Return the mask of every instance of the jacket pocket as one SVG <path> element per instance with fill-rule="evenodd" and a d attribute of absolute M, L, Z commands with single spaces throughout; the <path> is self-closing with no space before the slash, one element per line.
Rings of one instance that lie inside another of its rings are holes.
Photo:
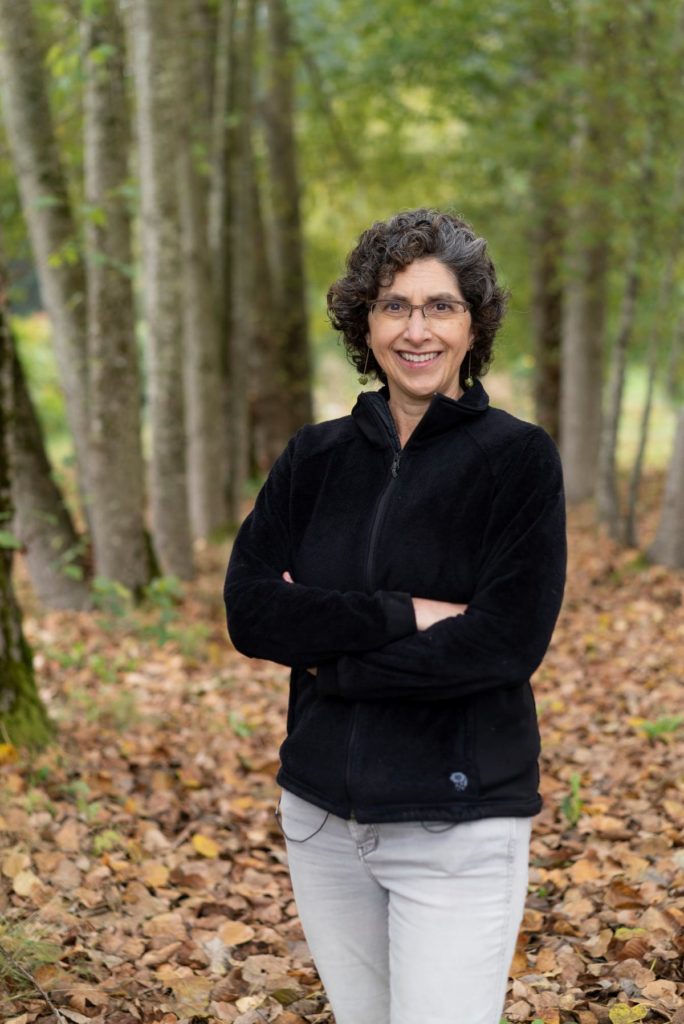
<path fill-rule="evenodd" d="M 353 786 L 364 794 L 364 803 L 386 806 L 430 805 L 466 801 L 477 795 L 479 785 L 472 757 L 469 700 L 457 700 L 433 702 L 394 701 L 371 701 L 360 703 L 356 738 L 350 753 L 350 776 Z"/>
<path fill-rule="evenodd" d="M 495 688 L 475 698 L 473 707 L 477 742 L 477 765 L 483 793 L 489 796 L 503 799 L 517 794 L 522 780 L 536 775 L 536 764 L 540 750 L 540 743 L 535 702 L 531 686 L 527 681 L 516 686 Z"/>

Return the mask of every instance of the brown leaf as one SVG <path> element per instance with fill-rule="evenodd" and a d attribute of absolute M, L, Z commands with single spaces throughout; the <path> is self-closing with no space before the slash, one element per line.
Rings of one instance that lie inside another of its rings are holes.
<path fill-rule="evenodd" d="M 221 940 L 228 946 L 233 946 L 240 945 L 249 941 L 254 938 L 255 932 L 253 928 L 241 921 L 229 921 L 218 929 L 218 934 Z"/>

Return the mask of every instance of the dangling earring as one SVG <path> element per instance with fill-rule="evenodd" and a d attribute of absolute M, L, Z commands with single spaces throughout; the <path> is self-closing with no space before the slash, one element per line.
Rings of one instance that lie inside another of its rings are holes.
<path fill-rule="evenodd" d="M 472 388 L 475 382 L 472 376 L 472 346 L 468 353 L 468 370 L 467 375 L 464 382 L 466 388 Z"/>
<path fill-rule="evenodd" d="M 370 346 L 368 346 L 367 349 L 363 372 L 358 378 L 359 383 L 363 386 L 369 383 L 369 378 L 367 373 L 369 357 L 370 353 Z"/>

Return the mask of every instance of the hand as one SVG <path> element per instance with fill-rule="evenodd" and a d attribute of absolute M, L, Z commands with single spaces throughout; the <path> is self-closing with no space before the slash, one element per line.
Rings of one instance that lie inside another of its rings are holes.
<path fill-rule="evenodd" d="M 433 625 L 450 617 L 462 614 L 466 611 L 468 605 L 421 598 L 412 598 L 418 631 L 424 631 Z"/>
<path fill-rule="evenodd" d="M 282 577 L 285 582 L 292 584 L 295 583 L 290 573 L 287 570 L 282 573 Z M 317 667 L 312 667 L 307 669 L 307 671 L 315 676 L 317 673 Z"/>

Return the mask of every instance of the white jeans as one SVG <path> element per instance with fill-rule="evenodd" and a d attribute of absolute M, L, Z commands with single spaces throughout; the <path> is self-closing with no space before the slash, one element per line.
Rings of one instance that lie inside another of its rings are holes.
<path fill-rule="evenodd" d="M 281 813 L 295 898 L 307 941 L 335 1014 L 336 1024 L 499 1024 L 504 1002 L 507 978 L 526 896 L 531 818 L 491 818 L 454 825 L 442 822 L 361 824 L 331 815 L 289 792 L 282 791 Z"/>

